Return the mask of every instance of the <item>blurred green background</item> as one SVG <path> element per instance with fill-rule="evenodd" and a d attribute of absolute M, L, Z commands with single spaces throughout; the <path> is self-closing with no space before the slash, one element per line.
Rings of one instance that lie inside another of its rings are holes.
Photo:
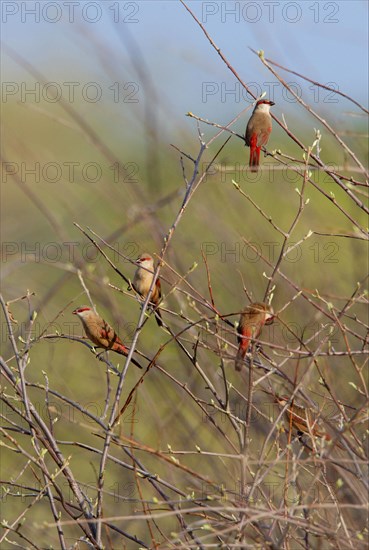
<path fill-rule="evenodd" d="M 34 25 L 18 24 L 18 32 L 25 31 L 17 48 L 10 21 L 4 26 L 9 38 L 3 57 L 4 80 L 2 110 L 2 290 L 5 300 L 13 300 L 32 291 L 31 305 L 38 312 L 33 331 L 36 339 L 50 322 L 47 332 L 81 336 L 82 330 L 70 311 L 87 301 L 77 274 L 79 268 L 99 312 L 117 329 L 123 340 L 129 344 L 140 313 L 139 302 L 126 290 L 127 286 L 73 223 L 90 228 L 122 254 L 103 248 L 127 278 L 133 278 L 134 267 L 124 256 L 134 260 L 141 252 L 160 253 L 164 238 L 181 205 L 186 190 L 179 153 L 171 144 L 195 158 L 199 150 L 197 122 L 184 116 L 188 110 L 223 126 L 251 102 L 203 100 L 203 81 L 235 83 L 188 14 L 174 11 L 194 38 L 194 44 L 164 40 L 157 24 L 155 41 L 139 39 L 150 26 L 150 13 L 141 1 L 137 34 L 131 27 L 120 28 L 112 40 L 108 24 L 87 25 L 82 19 L 72 27 L 40 25 L 39 31 L 50 39 L 39 56 L 26 40 Z M 253 242 L 274 267 L 283 241 L 276 231 L 232 184 L 232 178 L 281 229 L 287 231 L 298 210 L 301 178 L 280 168 L 276 160 L 262 159 L 272 167 L 254 176 L 247 173 L 248 151 L 240 140 L 232 136 L 188 206 L 169 246 L 166 262 L 182 276 L 196 264 L 187 279 L 202 296 L 209 298 L 206 270 L 200 250 L 206 254 L 216 308 L 224 315 L 237 312 L 248 303 L 243 284 L 254 299 L 262 301 L 271 269 L 244 241 Z M 311 231 L 329 236 L 311 235 L 281 266 L 283 273 L 310 296 L 317 290 L 322 298 L 315 301 L 327 312 L 329 303 L 340 309 L 367 273 L 367 243 L 360 239 L 350 220 L 332 203 L 308 183 L 305 196 L 310 199 L 290 242 L 296 243 Z M 154 368 L 138 391 L 136 408 L 129 407 L 119 430 L 154 449 L 195 449 L 195 445 L 215 453 L 234 452 L 187 393 Z M 32 348 L 27 381 L 45 384 L 45 372 L 51 387 L 100 417 L 104 409 L 106 390 L 106 370 L 83 345 L 62 339 L 38 341 Z M 93 487 L 86 491 L 94 498 L 99 456 L 65 442 L 77 441 L 102 449 L 95 422 L 66 404 L 51 398 L 57 436 L 78 480 Z M 349 177 L 363 181 L 363 175 L 353 171 L 353 162 L 322 126 L 298 105 L 284 101 L 280 87 L 273 111 L 279 119 L 285 114 L 289 128 L 307 145 L 314 143 L 316 127 L 322 132 L 321 158 Z M 329 321 L 300 296 L 281 313 L 282 320 L 263 333 L 263 338 L 278 347 L 298 347 L 297 340 L 286 331 L 283 322 L 305 339 L 312 336 L 321 322 L 327 335 Z M 365 131 L 359 109 L 337 95 L 337 103 L 326 103 L 323 95 L 312 107 L 335 128 L 364 164 L 367 159 Z M 124 514 L 137 509 L 138 492 L 131 474 L 117 465 L 108 469 L 105 515 Z M 360 377 L 348 358 L 321 358 L 321 367 L 341 400 L 358 407 Z M 211 396 L 205 383 L 172 341 L 160 357 L 160 363 L 210 408 Z M 182 462 L 237 492 L 237 464 L 232 460 L 189 455 Z M 186 493 L 206 493 L 209 487 L 142 450 L 137 453 L 147 466 Z M 368 218 L 324 172 L 314 172 L 312 179 L 364 228 Z M 220 393 L 223 387 L 214 337 L 201 333 L 211 350 L 199 349 L 200 364 Z M 151 357 L 168 338 L 151 317 L 140 335 L 138 349 Z M 274 81 L 251 52 L 243 50 L 243 65 L 234 65 L 245 81 L 270 82 Z M 44 545 L 56 544 L 55 531 L 40 526 L 47 504 L 41 500 L 30 512 L 29 532 L 37 532 Z M 184 294 L 175 291 L 166 298 L 163 305 L 196 321 L 201 316 Z M 302 153 L 275 123 L 268 149 L 281 151 L 302 161 Z M 363 338 L 368 324 L 365 299 L 353 305 L 345 324 Z M 26 337 L 29 315 L 25 300 L 11 305 L 16 337 Z M 297 293 L 282 277 L 276 277 L 273 304 L 277 312 Z M 222 325 L 222 336 L 228 340 L 227 378 L 243 392 L 232 368 L 236 337 Z M 22 469 L 23 458 L 4 452 L 1 477 L 6 481 Z M 7 497 L 3 504 L 3 516 L 12 521 L 24 508 L 24 500 Z M 314 370 L 305 382 L 318 402 L 322 395 L 318 374 Z M 165 265 L 161 272 L 164 297 L 178 277 Z M 30 387 L 30 395 L 46 419 L 45 392 Z M 211 160 L 224 141 L 225 133 L 205 151 L 200 167 Z M 145 538 L 147 529 L 143 522 L 126 521 L 123 528 Z M 13 355 L 2 319 L 2 355 L 6 359 Z M 165 319 L 175 332 L 186 325 L 180 318 L 164 313 Z M 131 366 L 125 384 L 125 397 L 140 374 Z M 346 349 L 342 334 L 336 327 L 331 340 L 335 349 Z M 245 403 L 233 392 L 231 410 L 243 415 Z M 242 135 L 251 111 L 246 112 L 232 128 Z M 74 101 L 68 101 L 66 82 L 76 82 Z M 360 350 L 363 342 L 351 334 L 347 338 L 353 350 Z M 312 67 L 302 64 L 291 67 L 314 78 Z M 205 142 L 217 131 L 200 123 Z M 183 163 L 187 179 L 192 177 L 193 164 L 185 157 Z M 298 362 L 294 358 L 283 367 L 293 377 Z M 19 480 L 32 486 L 36 482 L 27 469 Z M 305 101 L 312 103 L 311 91 L 299 80 Z M 198 338 L 196 329 L 187 333 L 189 350 Z M 228 419 L 215 412 L 222 429 L 230 430 Z M 168 533 L 179 528 L 175 520 L 164 520 Z M 146 499 L 156 495 L 147 481 L 143 489 Z M 114 449 L 115 456 L 130 463 L 123 450 Z M 215 31 L 232 34 L 231 26 L 224 25 Z M 277 360 L 281 350 L 267 350 Z M 61 89 L 63 95 L 54 101 L 53 93 Z M 353 189 L 367 203 L 360 187 Z M 96 91 L 102 93 L 99 100 L 91 101 Z M 154 3 L 158 10 L 166 10 L 163 3 Z M 248 73 L 249 62 L 258 72 Z M 312 350 L 319 345 L 319 340 L 309 344 Z M 181 40 L 188 36 L 180 27 Z M 111 357 L 121 367 L 125 362 Z M 353 235 L 348 239 L 331 235 Z M 110 284 L 125 291 L 118 293 Z"/>

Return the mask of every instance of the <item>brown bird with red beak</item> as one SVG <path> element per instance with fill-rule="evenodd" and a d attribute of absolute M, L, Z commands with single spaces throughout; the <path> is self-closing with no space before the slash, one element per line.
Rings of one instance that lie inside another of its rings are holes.
<path fill-rule="evenodd" d="M 146 299 L 150 290 L 154 274 L 154 261 L 151 255 L 144 253 L 135 261 L 138 265 L 133 279 L 132 286 L 137 293 L 143 298 Z M 155 317 L 158 325 L 162 327 L 163 323 L 160 310 L 158 308 L 161 298 L 161 283 L 159 278 L 157 278 L 153 287 L 150 298 L 150 305 L 155 306 Z"/>
<path fill-rule="evenodd" d="M 78 316 L 81 321 L 87 337 L 89 338 L 96 347 L 103 348 L 106 350 L 111 350 L 123 356 L 127 356 L 129 351 L 120 339 L 113 328 L 101 317 L 93 311 L 93 309 L 87 306 L 81 306 L 73 311 L 72 313 Z M 143 368 L 138 362 L 131 358 L 132 363 L 138 367 Z"/>
<path fill-rule="evenodd" d="M 270 113 L 270 107 L 274 105 L 274 102 L 269 100 L 259 100 L 256 105 L 246 127 L 245 140 L 246 145 L 250 147 L 250 155 L 249 166 L 251 172 L 257 172 L 259 167 L 260 155 L 261 147 L 266 145 L 269 139 L 270 134 L 272 130 L 272 119 Z"/>
<path fill-rule="evenodd" d="M 250 348 L 253 340 L 257 339 L 260 336 L 263 326 L 272 324 L 274 317 L 273 309 L 270 305 L 263 303 L 251 303 L 241 314 L 239 324 L 237 329 L 239 346 L 235 362 L 235 367 L 237 371 L 241 371 L 246 353 Z"/>

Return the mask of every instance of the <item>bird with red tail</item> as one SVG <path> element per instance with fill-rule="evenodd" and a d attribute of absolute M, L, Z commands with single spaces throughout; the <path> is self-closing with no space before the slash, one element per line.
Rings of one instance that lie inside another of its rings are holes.
<path fill-rule="evenodd" d="M 270 134 L 272 130 L 272 119 L 270 113 L 270 107 L 274 105 L 274 102 L 269 100 L 264 99 L 258 101 L 249 120 L 246 128 L 245 139 L 246 145 L 250 147 L 250 155 L 249 166 L 251 172 L 257 172 L 259 167 L 261 147 L 266 145 L 269 139 Z"/>
<path fill-rule="evenodd" d="M 111 350 L 123 356 L 127 357 L 129 350 L 123 343 L 113 328 L 91 308 L 87 306 L 81 306 L 73 311 L 72 313 L 78 316 L 81 321 L 87 337 L 88 337 L 95 346 L 107 350 Z M 143 368 L 135 359 L 131 358 L 131 362 L 138 367 Z"/>
<path fill-rule="evenodd" d="M 274 313 L 273 308 L 268 304 L 256 302 L 247 306 L 241 314 L 239 324 L 237 329 L 239 346 L 235 362 L 235 367 L 237 371 L 241 371 L 246 353 L 249 351 L 253 340 L 259 338 L 264 325 L 269 325 L 273 323 Z"/>

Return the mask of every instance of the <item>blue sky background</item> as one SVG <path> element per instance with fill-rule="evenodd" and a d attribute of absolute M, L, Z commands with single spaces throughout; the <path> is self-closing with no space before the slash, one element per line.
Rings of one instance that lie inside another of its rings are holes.
<path fill-rule="evenodd" d="M 76 81 L 83 83 L 93 81 L 101 84 L 107 97 L 111 100 L 112 92 L 107 90 L 113 82 L 136 82 L 147 96 L 148 91 L 158 94 L 170 117 L 168 124 L 181 120 L 185 127 L 189 122 L 183 115 L 188 111 L 223 122 L 228 121 L 247 105 L 240 86 L 211 46 L 198 26 L 179 1 L 114 2 L 109 0 L 102 2 L 75 2 L 67 8 L 68 2 L 2 2 L 2 41 L 18 52 L 43 74 L 47 80 L 59 82 Z M 332 83 L 344 92 L 365 103 L 368 94 L 367 1 L 331 1 L 305 1 L 300 2 L 277 1 L 253 2 L 187 2 L 214 40 L 245 82 L 256 82 L 260 88 L 267 91 L 274 79 L 248 47 L 265 50 L 265 56 L 323 83 Z M 318 97 L 297 78 L 282 72 L 287 81 L 297 82 L 304 90 L 304 99 L 310 103 L 320 103 L 321 111 L 335 109 L 326 91 Z M 21 81 L 30 77 L 4 52 L 2 58 L 2 81 Z M 283 113 L 295 104 L 282 95 L 282 87 L 277 85 L 273 98 Z M 154 86 L 148 89 L 137 71 L 138 66 Z M 353 105 L 340 102 L 340 110 L 356 111 Z M 130 115 L 136 116 L 134 104 L 130 104 Z M 225 94 L 233 89 L 236 94 Z"/>

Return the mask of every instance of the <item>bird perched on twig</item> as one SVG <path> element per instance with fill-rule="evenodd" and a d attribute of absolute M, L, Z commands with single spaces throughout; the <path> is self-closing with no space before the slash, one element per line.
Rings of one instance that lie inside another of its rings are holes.
<path fill-rule="evenodd" d="M 275 396 L 275 401 L 283 408 L 287 406 L 285 413 L 289 423 L 294 429 L 299 437 L 305 434 L 312 435 L 319 438 L 331 439 L 330 438 L 318 423 L 317 419 L 310 408 L 306 408 L 296 405 L 294 401 L 292 404 L 287 396 Z"/>
<path fill-rule="evenodd" d="M 292 404 L 287 396 L 279 396 L 275 395 L 275 401 L 283 408 L 287 406 L 285 414 L 289 424 L 296 433 L 300 440 L 304 435 L 328 441 L 332 440 L 332 438 L 326 430 L 325 430 L 321 420 L 317 414 L 310 408 L 297 405 L 293 402 Z M 338 442 L 335 444 L 341 449 L 345 448 Z"/>
<path fill-rule="evenodd" d="M 272 130 L 272 119 L 270 113 L 270 107 L 274 105 L 274 102 L 269 100 L 264 99 L 258 101 L 248 122 L 245 134 L 245 144 L 250 147 L 250 155 L 249 164 L 251 172 L 257 172 L 259 167 L 260 155 L 261 147 L 266 145 L 269 139 L 270 134 Z"/>
<path fill-rule="evenodd" d="M 345 447 L 335 438 L 333 447 L 329 449 L 329 454 L 330 460 L 324 464 L 327 469 L 327 480 L 331 479 L 332 486 L 336 488 L 335 493 L 339 498 L 349 502 L 364 504 L 367 509 L 368 482 L 367 461 L 354 446 Z M 322 417 L 309 407 L 304 407 L 293 402 L 286 396 L 280 396 L 274 395 L 274 399 L 281 407 L 285 408 L 285 416 L 289 426 L 297 435 L 299 439 L 309 450 L 317 448 L 316 442 L 332 441 L 332 438 L 325 428 Z M 351 461 L 347 463 L 347 452 L 356 454 L 361 460 L 351 465 Z M 310 447 L 304 440 L 306 435 L 315 443 Z M 337 486 L 337 473 L 341 482 L 341 486 Z"/>
<path fill-rule="evenodd" d="M 127 356 L 129 351 L 127 347 L 123 343 L 113 328 L 101 317 L 93 311 L 93 309 L 87 306 L 81 306 L 74 310 L 72 313 L 78 316 L 81 321 L 87 337 L 90 339 L 95 346 L 107 350 L 111 350 L 123 356 Z M 138 367 L 143 368 L 135 359 L 131 358 L 132 363 Z"/>
<path fill-rule="evenodd" d="M 274 312 L 272 307 L 268 304 L 256 302 L 247 306 L 241 314 L 239 324 L 237 329 L 239 346 L 235 362 L 235 367 L 237 371 L 241 371 L 246 353 L 250 348 L 252 342 L 251 341 L 256 339 L 260 336 L 263 326 L 273 324 Z"/>
<path fill-rule="evenodd" d="M 145 300 L 148 295 L 153 280 L 154 272 L 154 261 L 151 255 L 144 253 L 135 261 L 138 265 L 132 282 L 132 286 L 137 293 Z M 152 290 L 149 304 L 155 308 L 155 317 L 158 325 L 162 327 L 163 323 L 160 310 L 158 309 L 158 305 L 161 299 L 161 283 L 159 277 L 156 280 Z"/>

